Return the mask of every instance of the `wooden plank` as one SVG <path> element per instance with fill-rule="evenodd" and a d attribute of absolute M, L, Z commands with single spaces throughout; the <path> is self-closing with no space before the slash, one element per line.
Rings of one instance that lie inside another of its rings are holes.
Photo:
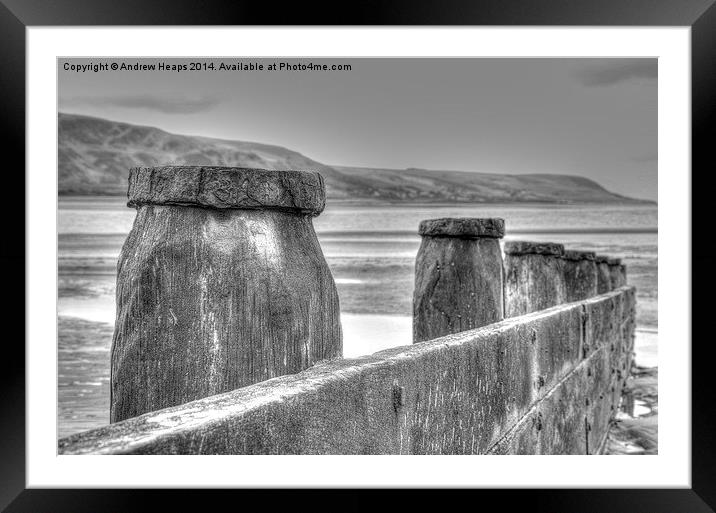
<path fill-rule="evenodd" d="M 542 432 L 530 443 L 515 444 L 516 451 L 527 453 L 576 453 L 584 440 L 585 395 L 588 391 L 583 344 L 608 334 L 609 317 L 633 310 L 610 308 L 616 297 L 629 292 L 625 288 L 578 303 L 571 303 L 439 339 L 383 351 L 370 356 L 326 362 L 295 375 L 283 376 L 232 391 L 151 413 L 61 440 L 60 454 L 119 453 L 154 454 L 485 454 L 519 424 L 537 423 L 542 414 Z M 595 361 L 604 353 L 594 350 L 587 356 Z"/>

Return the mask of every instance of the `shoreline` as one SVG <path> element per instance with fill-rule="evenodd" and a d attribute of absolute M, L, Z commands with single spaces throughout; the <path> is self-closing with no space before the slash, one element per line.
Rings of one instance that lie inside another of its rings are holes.
<path fill-rule="evenodd" d="M 651 207 L 658 207 L 658 203 L 651 200 L 608 201 L 600 202 L 551 202 L 519 201 L 511 202 L 497 201 L 493 202 L 489 201 L 454 200 L 443 199 L 434 201 L 414 201 L 410 199 L 402 200 L 385 200 L 366 198 L 351 199 L 347 198 L 336 198 L 326 197 L 327 209 L 334 205 L 339 206 L 413 208 L 445 208 L 470 206 L 481 207 L 511 207 L 542 208 L 594 206 L 603 206 L 607 207 L 620 206 L 634 207 L 638 206 Z M 79 193 L 74 192 L 66 193 L 58 193 L 58 201 L 66 200 L 80 201 L 105 199 L 118 202 L 121 198 L 126 203 L 126 191 L 122 191 L 115 194 Z"/>
<path fill-rule="evenodd" d="M 396 314 L 382 314 L 341 312 L 341 319 L 343 334 L 344 357 L 349 358 L 366 356 L 385 349 L 412 345 L 412 316 Z M 641 368 L 658 368 L 658 327 L 646 326 L 636 326 L 635 365 Z M 88 323 L 114 328 L 114 312 L 99 308 L 88 312 L 82 305 L 76 304 L 58 310 L 58 318 L 68 322 Z M 366 345 L 367 340 L 374 342 Z M 83 311 L 84 315 L 78 313 Z"/>

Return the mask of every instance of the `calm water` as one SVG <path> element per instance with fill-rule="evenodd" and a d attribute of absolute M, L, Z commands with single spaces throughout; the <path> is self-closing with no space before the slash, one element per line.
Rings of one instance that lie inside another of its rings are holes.
<path fill-rule="evenodd" d="M 416 232 L 420 220 L 437 217 L 503 217 L 506 221 L 507 239 L 563 242 L 567 247 L 585 249 L 622 257 L 628 266 L 629 283 L 638 286 L 638 309 L 637 363 L 647 366 L 657 365 L 657 210 L 655 206 L 578 207 L 554 206 L 356 206 L 334 205 L 313 221 L 324 253 L 335 278 L 340 296 L 346 357 L 368 354 L 387 347 L 410 344 L 414 263 L 420 240 Z M 59 303 L 58 307 L 59 355 L 59 435 L 63 436 L 108 423 L 109 399 L 109 351 L 113 329 L 116 262 L 121 247 L 134 219 L 135 211 L 126 207 L 123 198 L 61 198 L 59 204 Z"/>

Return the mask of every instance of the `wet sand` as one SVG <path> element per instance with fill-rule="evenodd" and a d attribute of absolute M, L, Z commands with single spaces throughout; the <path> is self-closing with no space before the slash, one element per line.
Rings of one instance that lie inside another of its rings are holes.
<path fill-rule="evenodd" d="M 97 315 L 94 321 L 72 317 L 76 306 L 69 302 L 58 319 L 60 339 L 60 369 L 58 393 L 58 432 L 59 438 L 109 423 L 109 356 L 113 327 L 107 315 Z M 609 454 L 655 454 L 658 404 L 657 368 L 636 367 L 634 378 L 628 382 L 634 400 L 630 403 L 627 395 L 623 400 L 624 408 L 633 413 L 621 412 L 612 431 L 605 451 Z M 412 318 L 408 316 L 347 314 L 341 316 L 344 333 L 344 356 L 349 358 L 369 354 L 392 347 L 412 344 Z M 657 365 L 657 332 L 653 330 L 637 330 L 636 359 L 639 364 L 651 367 Z M 629 403 L 635 406 L 630 411 Z"/>
<path fill-rule="evenodd" d="M 110 370 L 109 361 L 111 343 L 114 325 L 103 322 L 94 322 L 76 318 L 60 316 L 58 320 L 59 343 L 58 356 L 59 360 L 58 373 L 58 436 L 63 437 L 86 430 L 96 428 L 109 423 Z"/>
<path fill-rule="evenodd" d="M 604 454 L 623 455 L 653 455 L 658 454 L 658 368 L 634 367 L 631 378 L 627 381 L 627 389 L 622 397 L 622 405 L 610 432 Z"/>
<path fill-rule="evenodd" d="M 59 339 L 58 414 L 58 436 L 63 437 L 86 430 L 96 428 L 109 423 L 109 394 L 110 350 L 113 331 L 113 319 L 101 305 L 89 310 L 81 301 L 69 301 L 62 306 L 58 320 Z M 373 353 L 387 348 L 412 344 L 412 318 L 404 316 L 344 314 L 340 315 L 344 333 L 344 357 L 355 357 Z M 75 312 L 80 312 L 91 320 L 75 317 Z"/>

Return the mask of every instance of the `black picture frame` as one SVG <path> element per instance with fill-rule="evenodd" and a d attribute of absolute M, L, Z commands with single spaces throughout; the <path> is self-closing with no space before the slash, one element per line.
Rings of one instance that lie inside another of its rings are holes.
<path fill-rule="evenodd" d="M 692 53 L 692 269 L 699 270 L 698 288 L 692 288 L 692 406 L 692 437 L 692 485 L 691 489 L 479 490 L 480 498 L 499 499 L 500 508 L 521 506 L 540 511 L 601 512 L 703 512 L 716 510 L 716 419 L 713 406 L 710 348 L 711 342 L 706 326 L 711 302 L 705 292 L 713 287 L 714 241 L 707 231 L 711 216 L 706 207 L 711 191 L 706 182 L 712 165 L 710 130 L 716 116 L 716 7 L 713 0 L 446 0 L 438 2 L 374 1 L 354 3 L 339 9 L 339 5 L 309 5 L 299 2 L 279 6 L 272 2 L 184 0 L 52 0 L 0 0 L 0 127 L 6 165 L 3 175 L 5 210 L 15 212 L 12 222 L 6 222 L 0 245 L 0 261 L 3 265 L 6 305 L 0 379 L 0 508 L 8 512 L 43 511 L 62 512 L 141 511 L 150 509 L 205 508 L 209 498 L 248 501 L 259 492 L 236 490 L 96 490 L 25 489 L 25 376 L 24 325 L 18 320 L 25 317 L 25 279 L 16 269 L 26 269 L 24 210 L 25 204 L 25 92 L 25 29 L 32 26 L 147 25 L 542 25 L 691 26 Z M 344 501 L 345 509 L 366 509 L 375 507 L 374 501 L 351 491 L 352 497 L 333 498 L 337 491 L 322 492 L 320 498 L 309 491 L 293 491 L 289 500 L 335 509 L 338 500 Z M 420 489 L 404 494 L 402 507 L 410 507 L 410 502 L 425 505 L 435 499 L 445 508 L 444 500 Z M 450 501 L 464 500 L 464 492 L 450 491 Z"/>

